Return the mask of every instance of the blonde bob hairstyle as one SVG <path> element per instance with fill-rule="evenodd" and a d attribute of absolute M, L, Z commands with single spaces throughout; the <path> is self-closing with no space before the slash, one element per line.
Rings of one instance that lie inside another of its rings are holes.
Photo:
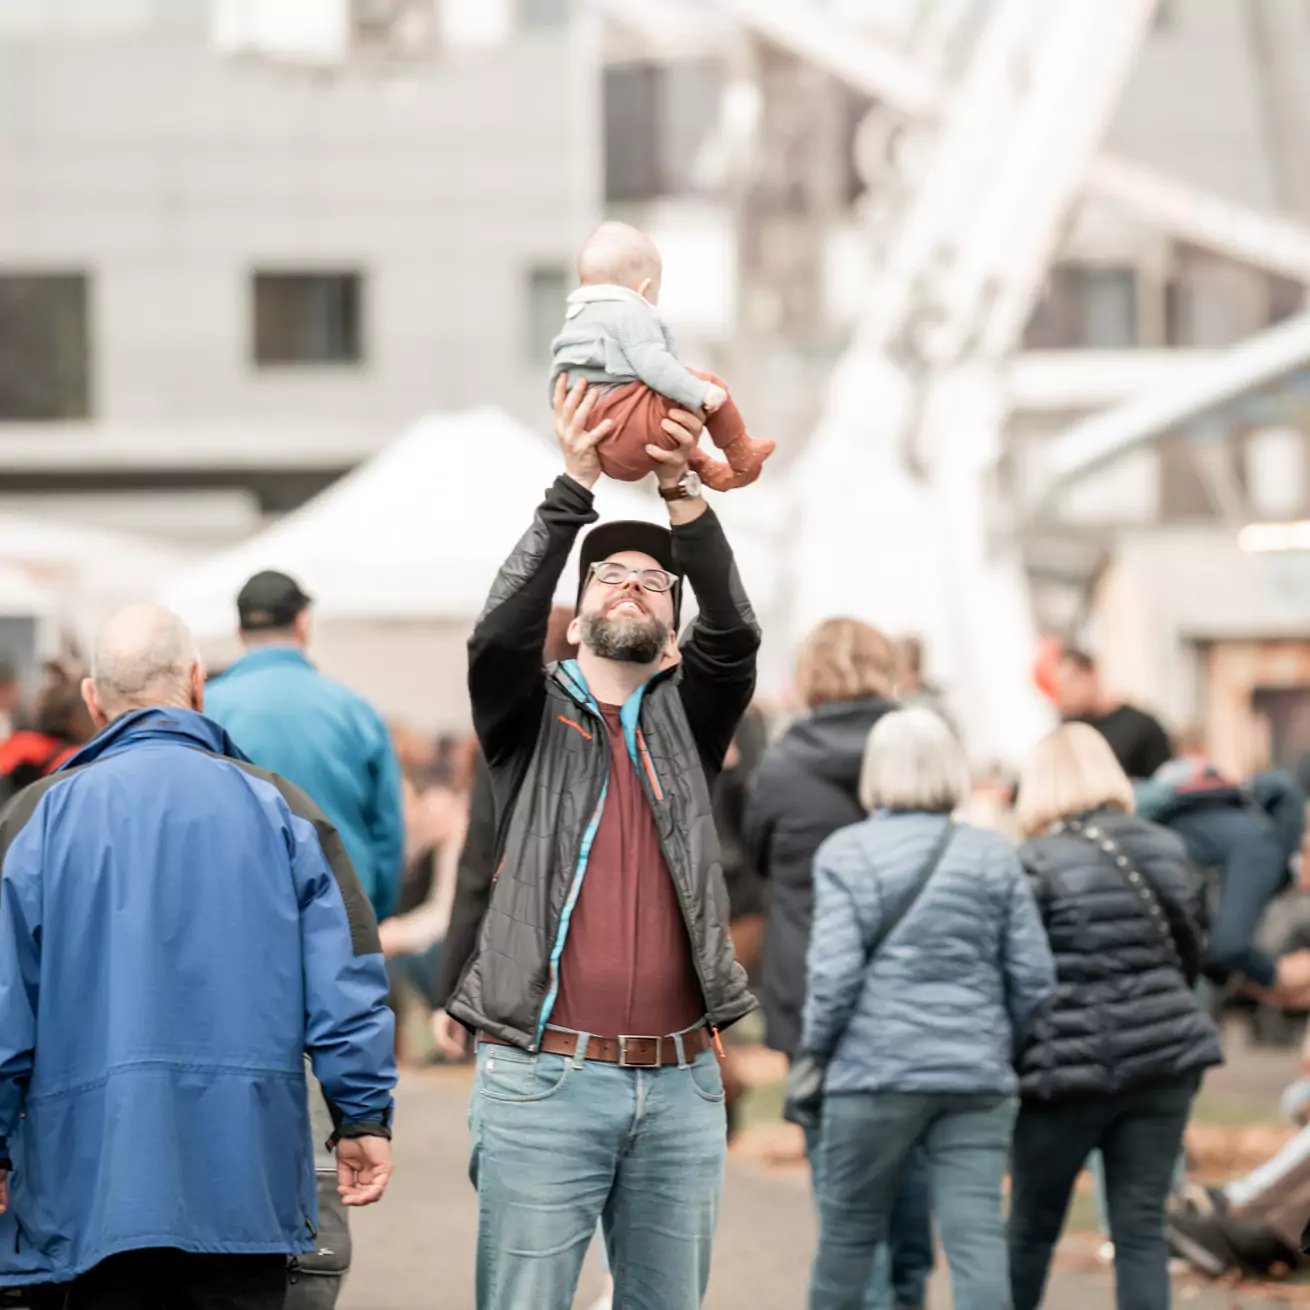
<path fill-rule="evenodd" d="M 878 720 L 869 736 L 864 756 L 859 797 L 867 811 L 951 813 L 962 804 L 970 789 L 969 771 L 962 748 L 948 726 L 936 713 L 920 707 L 888 714 Z"/>
<path fill-rule="evenodd" d="M 1132 785 L 1103 735 L 1088 724 L 1066 723 L 1039 742 L 1021 775 L 1016 815 L 1026 837 L 1037 835 L 1054 823 L 1101 808 L 1113 808 L 1129 814 L 1135 809 Z"/>
<path fill-rule="evenodd" d="M 826 703 L 892 696 L 899 664 L 897 647 L 884 634 L 867 624 L 850 618 L 834 618 L 821 623 L 803 642 L 797 655 L 795 677 L 797 697 L 807 710 Z"/>

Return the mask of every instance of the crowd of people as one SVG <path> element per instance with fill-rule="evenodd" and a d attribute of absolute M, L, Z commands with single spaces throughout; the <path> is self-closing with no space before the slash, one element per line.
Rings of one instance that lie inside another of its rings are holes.
<path fill-rule="evenodd" d="M 0 1286 L 25 1287 L 30 1306 L 331 1307 L 350 1267 L 349 1208 L 380 1200 L 388 1183 L 395 1060 L 471 1060 L 470 1174 L 478 1201 L 477 1300 L 480 1310 L 567 1310 L 588 1249 L 599 1234 L 616 1308 L 693 1310 L 705 1296 L 738 1080 L 724 1034 L 759 1005 L 767 1044 L 788 1059 L 787 1116 L 802 1127 L 819 1223 L 810 1310 L 922 1308 L 939 1232 L 958 1310 L 1036 1310 L 1080 1173 L 1096 1173 L 1121 1310 L 1167 1307 L 1171 1250 L 1207 1273 L 1295 1262 L 1310 1209 L 1310 1127 L 1259 1171 L 1214 1190 L 1188 1184 L 1184 1132 L 1204 1073 L 1222 1062 L 1218 1003 L 1234 993 L 1289 1012 L 1310 1009 L 1310 949 L 1270 949 L 1261 926 L 1298 873 L 1307 797 L 1286 773 L 1227 778 L 1191 733 L 1172 740 L 1153 716 L 1106 696 L 1093 658 L 1069 646 L 1041 676 L 1063 720 L 1012 778 L 999 764 L 971 767 L 947 698 L 925 678 L 923 649 L 848 617 L 825 621 L 800 645 L 788 709 L 754 704 L 759 629 L 723 531 L 688 471 L 701 420 L 675 408 L 663 422 L 670 447 L 649 447 L 670 523 L 596 523 L 592 490 L 601 473 L 593 392 L 559 383 L 555 419 L 564 467 L 492 587 L 468 648 L 473 737 L 430 741 L 393 724 L 312 664 L 312 598 L 287 574 L 257 573 L 234 599 L 243 657 L 207 678 L 188 632 L 167 610 L 138 605 L 108 622 L 84 673 L 71 659 L 49 663 L 28 714 L 10 697 L 0 767 L 8 802 L 0 828 Z M 573 605 L 553 603 L 578 538 L 582 554 Z M 1310 1085 L 1288 1093 L 1291 1113 L 1310 1122 Z"/>

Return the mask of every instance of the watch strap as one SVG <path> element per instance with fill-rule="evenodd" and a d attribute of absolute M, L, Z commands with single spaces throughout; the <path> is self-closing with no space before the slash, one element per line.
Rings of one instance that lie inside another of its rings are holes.
<path fill-rule="evenodd" d="M 689 498 L 689 493 L 683 481 L 670 488 L 658 487 L 658 492 L 661 498 L 666 501 L 674 501 Z"/>

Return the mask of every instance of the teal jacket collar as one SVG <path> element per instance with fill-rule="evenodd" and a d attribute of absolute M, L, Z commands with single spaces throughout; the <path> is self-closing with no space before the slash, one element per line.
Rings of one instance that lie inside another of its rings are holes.
<path fill-rule="evenodd" d="M 242 656 L 220 675 L 220 680 L 279 666 L 298 666 L 313 670 L 315 666 L 303 650 L 293 645 L 276 645 L 256 649 Z"/>

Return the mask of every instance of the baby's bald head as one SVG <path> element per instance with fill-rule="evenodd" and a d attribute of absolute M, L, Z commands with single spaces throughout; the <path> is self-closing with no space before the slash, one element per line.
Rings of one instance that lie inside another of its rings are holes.
<path fill-rule="evenodd" d="M 578 259 L 578 272 L 581 285 L 614 284 L 644 293 L 642 284 L 649 283 L 652 293 L 648 297 L 653 301 L 657 296 L 662 274 L 662 260 L 658 249 L 649 236 L 628 224 L 612 221 L 601 224 L 586 241 Z"/>
<path fill-rule="evenodd" d="M 171 611 L 158 605 L 140 604 L 124 609 L 105 622 L 95 641 L 91 676 L 84 685 L 84 696 L 97 723 L 109 722 L 132 710 L 157 705 L 200 709 L 203 670 L 194 640 L 183 621 Z"/>

